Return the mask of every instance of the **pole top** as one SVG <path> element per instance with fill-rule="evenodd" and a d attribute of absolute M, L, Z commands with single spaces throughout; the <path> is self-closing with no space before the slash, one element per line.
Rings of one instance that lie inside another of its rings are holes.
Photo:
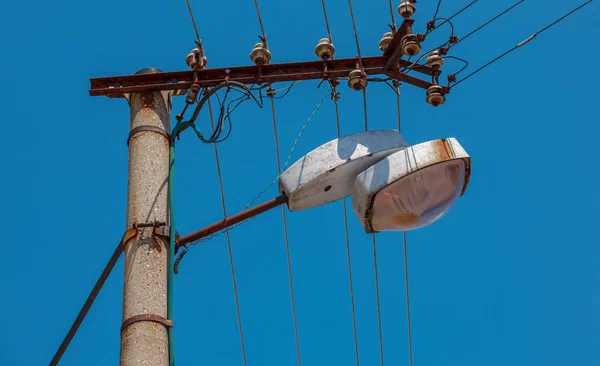
<path fill-rule="evenodd" d="M 135 75 L 154 74 L 163 73 L 163 71 L 157 68 L 144 68 L 135 73 Z"/>

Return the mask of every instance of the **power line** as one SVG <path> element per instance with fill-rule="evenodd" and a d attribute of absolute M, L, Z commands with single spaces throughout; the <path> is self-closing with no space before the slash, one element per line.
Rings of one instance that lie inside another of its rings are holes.
<path fill-rule="evenodd" d="M 460 61 L 464 63 L 464 65 L 460 70 L 453 74 L 455 76 L 459 74 L 463 71 L 469 66 L 469 62 L 461 58 L 454 56 L 445 56 L 442 58 L 447 59 L 454 59 Z"/>
<path fill-rule="evenodd" d="M 381 365 L 384 366 L 383 340 L 382 328 L 381 321 L 381 312 L 379 290 L 378 271 L 376 243 L 375 235 L 373 232 L 372 237 L 373 249 L 374 267 L 375 285 L 376 293 L 377 311 L 378 325 L 379 335 L 380 355 Z"/>
<path fill-rule="evenodd" d="M 359 60 L 360 70 L 364 70 L 360 48 L 359 40 L 356 26 L 355 21 L 355 19 L 353 11 L 352 4 L 351 0 L 348 0 L 348 2 L 350 13 L 353 29 L 355 39 L 356 43 L 358 56 Z"/>
<path fill-rule="evenodd" d="M 488 25 L 494 21 L 514 8 L 526 0 L 521 0 L 516 3 L 496 16 L 491 19 L 482 25 L 466 35 L 458 40 L 458 42 L 449 46 L 449 50 L 450 49 L 454 47 L 469 37 Z"/>
<path fill-rule="evenodd" d="M 298 333 L 294 291 L 293 286 L 293 282 L 291 262 L 291 257 L 289 247 L 289 236 L 288 234 L 285 208 L 282 204 L 283 229 L 284 227 L 285 243 L 288 271 L 290 290 L 293 319 L 295 337 L 297 358 L 298 366 L 301 366 L 301 360 Z M 273 122 L 275 142 L 276 153 L 278 172 L 278 176 L 282 173 L 281 169 L 279 149 L 278 139 L 276 118 L 274 100 L 272 96 L 271 98 L 272 116 Z"/>
<path fill-rule="evenodd" d="M 254 0 L 254 2 L 259 23 L 262 35 L 262 40 L 264 43 L 266 47 L 267 45 L 266 35 L 265 33 L 261 15 L 260 12 L 257 0 Z"/>
<path fill-rule="evenodd" d="M 205 53 L 204 52 L 203 46 L 201 41 L 199 33 L 195 20 L 191 6 L 189 0 L 186 0 L 186 2 L 187 6 L 196 36 L 196 42 L 198 49 L 200 53 L 200 58 L 204 57 Z"/>
<path fill-rule="evenodd" d="M 408 335 L 409 361 L 409 366 L 413 366 L 412 347 L 411 320 L 410 311 L 409 291 L 408 274 L 407 244 L 407 237 L 406 232 L 403 232 L 404 257 L 405 277 L 406 302 L 407 314 L 407 329 Z M 401 132 L 401 120 L 400 97 L 400 85 L 398 81 L 396 84 L 396 100 L 398 123 L 398 131 Z"/>
<path fill-rule="evenodd" d="M 363 99 L 363 103 L 364 117 L 365 127 L 365 131 L 368 131 L 369 128 L 368 123 L 367 104 L 367 97 L 366 88 L 364 88 L 362 89 Z"/>
<path fill-rule="evenodd" d="M 359 366 L 359 352 L 357 332 L 357 328 L 355 310 L 355 305 L 353 287 L 353 282 L 351 258 L 351 253 L 349 237 L 349 230 L 347 214 L 347 207 L 346 198 L 344 198 L 343 203 L 344 221 L 347 256 L 349 279 L 349 286 L 351 303 L 353 327 L 353 333 L 354 337 L 355 349 L 356 365 Z M 334 100 L 336 119 L 337 132 L 338 140 L 341 136 L 341 133 L 339 115 L 339 106 L 337 102 L 338 99 L 337 90 L 334 89 L 334 95 L 333 102 Z"/>
<path fill-rule="evenodd" d="M 376 296 L 378 327 L 379 334 L 380 356 L 380 361 L 382 366 L 384 366 L 383 339 L 381 320 L 381 310 L 379 292 L 378 269 L 377 260 L 376 245 L 377 247 L 376 241 L 375 234 L 372 234 L 373 251 L 374 265 L 374 271 L 376 292 Z M 369 130 L 368 124 L 367 101 L 367 97 L 366 88 L 362 88 L 363 96 L 364 119 L 365 125 L 365 131 Z"/>
<path fill-rule="evenodd" d="M 568 13 L 532 35 L 515 46 L 494 59 L 460 80 L 455 84 L 451 87 L 453 88 L 476 74 L 497 61 L 519 48 L 525 45 L 534 39 L 540 34 L 549 29 L 561 21 L 565 19 L 574 13 L 579 10 L 593 1 L 594 0 L 589 0 Z"/>
<path fill-rule="evenodd" d="M 465 36 L 461 38 L 454 44 L 449 43 L 448 41 L 440 46 L 433 49 L 425 53 L 421 56 L 413 63 L 402 71 L 407 74 L 412 70 L 414 66 L 419 65 L 419 62 L 429 55 L 430 53 L 448 45 L 448 51 L 454 47 L 464 40 L 477 32 L 511 10 L 525 0 L 521 0 L 505 10 L 476 29 L 472 31 Z M 458 13 L 447 19 L 445 18 L 437 18 L 447 20 L 443 23 L 439 25 L 441 25 L 447 22 L 451 25 L 452 29 L 452 35 L 454 35 L 454 27 L 450 20 L 455 16 L 474 3 L 470 3 L 466 8 L 464 8 Z M 454 58 L 455 57 L 447 56 L 450 58 Z M 461 59 L 459 59 L 462 61 L 467 62 Z M 456 73 L 457 75 L 460 71 Z M 465 69 L 463 68 L 461 71 Z"/>
<path fill-rule="evenodd" d="M 407 237 L 406 232 L 403 233 L 404 255 L 405 277 L 406 300 L 407 318 L 408 344 L 409 342 L 409 354 L 410 366 L 413 366 L 412 347 L 411 320 L 410 310 L 409 289 L 408 261 L 407 254 Z"/>
<path fill-rule="evenodd" d="M 532 37 L 534 37 L 540 34 L 558 23 L 571 15 L 585 6 L 592 2 L 593 2 L 593 0 L 589 0 L 578 7 L 569 12 L 562 17 L 558 19 L 533 35 Z"/>
<path fill-rule="evenodd" d="M 198 42 L 200 42 L 200 38 L 199 34 L 195 20 L 191 6 L 189 0 L 186 0 L 186 2 L 190 16 L 193 26 L 196 36 Z"/>
<path fill-rule="evenodd" d="M 427 52 L 421 56 L 413 63 L 402 71 L 407 74 L 412 70 L 414 66 L 418 65 L 420 61 L 429 55 L 430 53 L 448 45 L 448 50 L 452 49 L 455 46 L 480 30 L 511 10 L 525 0 L 521 0 L 487 22 L 458 40 L 455 44 L 451 44 L 450 42 L 446 42 L 440 46 L 433 49 Z M 451 31 L 454 36 L 454 26 L 450 21 L 453 17 L 457 15 L 473 4 L 473 2 L 454 15 L 449 18 L 436 18 L 440 20 L 443 19 L 445 20 L 441 25 L 447 22 L 451 25 Z M 467 62 L 465 61 L 461 59 L 462 61 Z"/>
<path fill-rule="evenodd" d="M 286 169 L 291 161 L 298 143 L 304 132 L 313 119 L 317 112 L 328 96 L 330 88 L 328 88 L 324 95 L 311 114 L 301 129 L 295 140 L 282 169 Z M 274 180 L 264 189 L 251 200 L 242 210 L 242 211 L 247 209 L 255 203 L 279 181 L 280 175 L 279 173 Z M 185 249 L 198 244 L 199 243 L 213 239 L 225 233 L 225 230 L 223 230 L 192 242 L 186 245 Z M 231 230 L 250 220 L 249 219 L 231 226 L 227 229 Z M 276 92 L 283 90 L 287 88 L 277 89 Z M 184 255 L 185 251 L 181 253 Z M 273 98 L 277 100 L 277 97 Z"/>
<path fill-rule="evenodd" d="M 396 30 L 395 18 L 393 9 L 392 0 L 388 0 L 390 13 L 392 30 L 392 33 L 395 34 Z"/>
<path fill-rule="evenodd" d="M 435 15 L 433 17 L 434 21 L 436 19 L 439 12 L 442 1 L 443 0 L 439 0 L 437 6 L 435 13 Z"/>
<path fill-rule="evenodd" d="M 469 4 L 445 20 L 445 21 L 438 25 L 434 28 L 433 29 L 426 32 L 425 35 L 427 35 L 434 31 L 444 24 L 460 14 L 480 0 L 475 0 Z"/>
<path fill-rule="evenodd" d="M 398 128 L 399 134 L 401 131 L 401 116 L 400 97 L 400 82 L 398 81 L 394 81 L 395 92 L 396 96 L 396 103 Z"/>
<path fill-rule="evenodd" d="M 234 266 L 230 235 L 228 228 L 225 232 L 226 235 L 228 252 L 235 300 L 238 324 L 239 329 L 243 362 L 244 366 L 248 363 L 247 362 L 241 317 L 238 292 L 237 289 L 237 284 Z M 227 214 L 221 169 L 217 143 L 213 143 L 217 168 L 218 177 L 220 189 L 222 206 L 224 218 L 227 218 Z M 208 105 L 211 128 L 214 132 L 214 124 L 211 104 L 209 99 Z"/>
<path fill-rule="evenodd" d="M 451 36 L 453 36 L 455 35 L 455 31 L 453 23 L 451 22 L 449 18 L 445 18 L 441 17 L 440 18 L 436 18 L 436 20 L 444 20 L 444 24 L 448 23 L 450 25 L 451 29 Z"/>
<path fill-rule="evenodd" d="M 325 4 L 325 0 L 321 0 L 323 12 L 324 14 L 325 23 L 327 31 L 329 41 L 332 43 L 332 38 L 330 30 L 326 8 Z"/>

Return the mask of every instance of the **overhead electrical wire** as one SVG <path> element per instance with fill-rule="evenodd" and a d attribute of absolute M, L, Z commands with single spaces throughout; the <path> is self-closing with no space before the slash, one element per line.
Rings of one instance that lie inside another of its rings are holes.
<path fill-rule="evenodd" d="M 230 234 L 227 228 L 225 232 L 227 241 L 227 246 L 234 293 L 238 323 L 243 361 L 244 366 L 247 365 L 247 361 L 245 349 L 245 343 L 243 334 L 243 330 L 241 318 L 241 315 L 235 270 L 232 251 Z M 227 214 L 221 169 L 218 149 L 217 142 L 213 143 L 215 155 L 221 199 L 223 214 L 224 219 L 227 218 Z M 214 132 L 214 126 L 212 109 L 210 101 L 208 99 L 208 106 L 211 128 Z"/>
<path fill-rule="evenodd" d="M 410 306 L 409 293 L 408 270 L 407 245 L 407 237 L 406 232 L 403 232 L 404 261 L 405 275 L 405 289 L 407 316 L 407 337 L 408 341 L 409 357 L 409 366 L 413 366 L 412 347 L 412 338 L 411 325 Z M 401 134 L 401 119 L 400 96 L 400 82 L 396 81 L 394 86 L 396 87 L 396 100 L 397 120 L 398 130 Z"/>
<path fill-rule="evenodd" d="M 358 58 L 360 68 L 364 73 L 364 68 L 360 49 L 360 45 L 356 26 L 355 21 L 355 19 L 351 0 L 348 0 L 349 9 L 353 28 L 354 36 L 356 43 Z"/>
<path fill-rule="evenodd" d="M 377 258 L 377 246 L 375 234 L 373 232 L 372 237 L 373 251 L 374 267 L 374 271 L 376 294 L 377 313 L 378 325 L 379 338 L 380 354 L 380 361 L 382 366 L 384 366 L 383 338 L 381 319 L 381 311 L 379 291 L 378 269 Z M 362 88 L 363 96 L 363 103 L 364 115 L 365 131 L 369 130 L 368 120 L 367 105 L 367 97 L 366 88 Z"/>
<path fill-rule="evenodd" d="M 196 37 L 196 43 L 201 56 L 204 56 L 204 51 L 197 26 L 195 20 L 191 6 L 190 1 L 186 0 L 186 2 L 189 14 L 192 22 Z"/>
<path fill-rule="evenodd" d="M 381 311 L 379 289 L 379 278 L 378 274 L 377 251 L 377 246 L 375 233 L 372 234 L 373 253 L 374 265 L 375 287 L 376 293 L 377 311 L 378 327 L 379 333 L 379 337 L 380 355 L 381 365 L 384 366 L 383 338 L 382 328 L 381 321 Z"/>
<path fill-rule="evenodd" d="M 274 91 L 277 93 L 281 91 L 284 91 L 284 94 L 280 96 L 274 97 L 274 99 L 282 99 L 288 95 L 288 94 L 292 89 L 294 87 L 299 84 L 303 82 L 303 80 L 297 81 L 299 80 L 295 80 L 287 87 L 276 90 Z"/>
<path fill-rule="evenodd" d="M 408 268 L 407 245 L 407 236 L 406 232 L 403 232 L 404 261 L 405 273 L 405 280 L 406 298 L 407 320 L 407 324 L 409 351 L 409 365 L 412 366 L 413 364 L 412 339 L 411 324 L 410 302 L 409 293 L 409 272 Z"/>
<path fill-rule="evenodd" d="M 194 29 L 196 36 L 196 37 L 199 42 L 200 38 L 199 33 L 197 27 L 191 6 L 189 0 L 186 0 L 187 7 L 189 12 Z"/>
<path fill-rule="evenodd" d="M 395 94 L 397 114 L 397 120 L 398 130 L 400 134 L 401 132 L 401 117 L 400 96 L 400 85 L 401 85 L 399 81 L 395 80 L 393 85 L 395 89 Z"/>
<path fill-rule="evenodd" d="M 300 141 L 301 137 L 319 109 L 326 99 L 329 94 L 330 88 L 328 88 L 324 95 L 302 127 L 294 142 L 282 169 L 285 170 L 289 165 L 293 156 L 298 143 Z M 278 174 L 274 180 L 264 189 L 251 200 L 241 211 L 245 210 L 252 206 L 278 182 L 281 174 Z M 218 232 L 192 242 L 186 245 L 185 250 L 200 243 L 213 239 L 225 233 L 225 229 Z M 227 228 L 231 230 L 241 225 L 252 218 L 242 221 Z M 278 90 L 284 90 L 284 88 Z M 277 97 L 273 98 L 277 100 Z"/>
<path fill-rule="evenodd" d="M 395 18 L 393 8 L 392 0 L 388 0 L 390 13 L 391 21 L 392 34 L 394 35 L 397 30 L 396 27 Z"/>
<path fill-rule="evenodd" d="M 368 123 L 367 104 L 367 97 L 366 88 L 364 88 L 362 89 L 363 101 L 364 119 L 365 127 L 365 131 L 368 131 L 369 129 Z"/>
<path fill-rule="evenodd" d="M 431 54 L 431 52 L 438 50 L 442 47 L 448 46 L 448 51 L 466 39 L 482 29 L 488 25 L 520 4 L 526 0 L 521 0 L 502 12 L 491 19 L 479 27 L 469 33 L 465 37 L 459 38 L 457 42 L 453 44 L 446 42 L 440 46 L 428 51 L 418 58 L 417 60 L 407 67 L 402 70 L 407 74 L 417 65 L 423 65 L 418 63 Z M 450 23 L 452 27 L 452 35 L 454 35 L 454 26 Z M 447 19 L 447 21 L 450 22 L 449 20 L 453 18 L 458 13 Z M 443 23 L 441 24 L 446 24 L 446 21 Z M 441 19 L 445 19 L 447 18 L 438 18 Z M 472 2 L 469 6 L 473 4 Z M 462 9 L 465 10 L 466 8 Z"/>
<path fill-rule="evenodd" d="M 451 74 L 455 76 L 456 76 L 466 69 L 469 65 L 469 62 L 461 58 L 453 56 L 444 56 L 443 59 L 454 59 L 460 61 L 464 63 L 464 65 L 460 70 L 455 73 Z"/>
<path fill-rule="evenodd" d="M 443 0 L 439 0 L 437 6 L 435 13 L 433 17 L 434 21 L 436 19 L 439 12 L 442 1 Z M 441 17 L 440 19 L 442 19 Z"/>
<path fill-rule="evenodd" d="M 301 366 L 301 359 L 299 341 L 296 312 L 292 270 L 291 263 L 291 257 L 289 245 L 289 237 L 287 227 L 286 214 L 284 205 L 281 206 L 282 211 L 283 225 L 285 239 L 285 243 L 287 262 L 292 310 L 293 320 L 295 339 L 297 359 L 298 366 Z M 278 138 L 276 117 L 275 108 L 275 102 L 271 94 L 271 106 L 276 153 L 278 176 L 282 174 Z"/>
<path fill-rule="evenodd" d="M 266 47 L 268 47 L 267 42 L 266 34 L 265 33 L 261 15 L 260 12 L 258 2 L 257 0 L 254 0 L 255 7 L 257 16 L 258 18 L 259 24 L 261 31 L 262 34 L 261 39 Z"/>
<path fill-rule="evenodd" d="M 349 287 L 351 304 L 353 328 L 353 332 L 355 348 L 355 353 L 356 365 L 359 366 L 359 350 L 357 332 L 357 327 L 355 309 L 354 291 L 351 256 L 351 251 L 349 237 L 349 230 L 347 214 L 347 203 L 345 197 L 343 201 L 344 225 L 347 256 L 347 260 L 349 279 Z M 341 133 L 338 102 L 339 96 L 337 90 L 333 88 L 332 98 L 334 102 L 335 110 L 337 133 L 338 140 L 341 137 Z"/>
<path fill-rule="evenodd" d="M 406 232 L 403 232 L 404 263 L 405 273 L 405 294 L 406 298 L 407 320 L 407 334 L 409 354 L 409 366 L 413 366 L 412 347 L 412 341 L 411 322 L 410 307 L 409 292 L 408 269 L 407 246 L 407 237 Z M 400 82 L 395 80 L 396 96 L 397 124 L 399 133 L 401 133 L 401 118 L 400 95 Z"/>
<path fill-rule="evenodd" d="M 454 36 L 455 34 L 455 29 L 453 24 L 450 20 L 446 18 L 441 17 L 439 18 L 435 18 L 435 20 L 444 20 L 444 24 L 448 23 L 450 25 L 451 29 L 451 36 Z"/>
<path fill-rule="evenodd" d="M 460 14 L 479 1 L 480 0 L 474 0 L 474 1 L 470 3 L 466 6 L 451 16 L 445 21 L 440 24 L 435 26 L 436 27 L 431 30 L 429 30 L 424 34 L 426 35 L 430 34 L 448 21 L 449 21 Z"/>
<path fill-rule="evenodd" d="M 479 27 L 469 33 L 463 37 L 460 38 L 457 43 L 453 44 L 448 47 L 450 49 L 456 46 L 463 41 L 480 30 L 482 29 L 496 20 L 500 17 L 508 12 L 525 1 L 526 0 L 521 0 L 516 3 L 510 7 L 494 17 Z"/>
<path fill-rule="evenodd" d="M 426 52 L 422 55 L 415 61 L 406 67 L 401 70 L 404 74 L 408 74 L 411 70 L 412 71 L 415 66 L 420 65 L 418 66 L 423 66 L 423 64 L 418 63 L 427 57 L 432 53 L 447 45 L 449 41 L 446 41 L 446 42 L 438 47 L 432 49 Z"/>
<path fill-rule="evenodd" d="M 549 29 L 561 21 L 565 19 L 574 13 L 590 3 L 595 0 L 589 0 L 550 24 L 539 31 L 535 33 L 515 46 L 481 67 L 471 73 L 454 84 L 451 88 L 453 88 L 472 77 L 492 64 L 506 56 L 514 51 L 530 42 L 543 32 Z"/>
<path fill-rule="evenodd" d="M 226 88 L 226 93 L 221 105 L 223 106 L 228 95 L 231 90 L 234 90 L 242 93 L 246 96 L 248 100 L 253 99 L 260 108 L 263 104 L 256 97 L 246 85 L 235 81 L 225 81 L 212 88 L 206 89 L 202 98 L 198 102 L 191 118 L 186 121 L 179 121 L 173 130 L 174 134 L 172 136 L 176 139 L 186 128 L 192 128 L 200 140 L 205 143 L 209 143 L 220 142 L 224 140 L 221 136 L 226 118 L 230 118 L 231 110 L 228 114 L 220 113 L 219 120 L 217 125 L 208 138 L 204 136 L 197 126 L 195 122 L 201 110 L 209 99 L 221 89 Z"/>
<path fill-rule="evenodd" d="M 329 41 L 331 43 L 333 42 L 329 24 L 326 8 L 325 4 L 325 0 L 321 0 L 322 8 L 324 14 L 324 18 L 327 32 Z"/>

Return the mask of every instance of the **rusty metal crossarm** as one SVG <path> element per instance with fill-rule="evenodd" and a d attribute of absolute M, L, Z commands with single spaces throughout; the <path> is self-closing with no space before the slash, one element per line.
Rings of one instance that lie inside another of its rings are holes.
<path fill-rule="evenodd" d="M 431 69 L 425 65 L 415 64 L 414 65 L 406 60 L 402 60 L 403 54 L 401 44 L 402 38 L 407 34 L 412 34 L 412 26 L 415 20 L 409 19 L 405 19 L 398 30 L 395 34 L 388 48 L 384 54 L 387 60 L 384 66 L 384 73 L 393 79 L 404 81 L 401 79 L 409 76 L 400 71 L 400 66 L 405 67 L 409 67 L 413 70 L 424 74 L 431 75 L 436 81 L 441 71 Z M 424 83 L 421 85 L 416 85 L 425 89 L 433 84 L 429 83 L 426 87 Z M 406 82 L 414 85 L 416 84 L 406 81 Z"/>
<path fill-rule="evenodd" d="M 388 47 L 388 49 L 384 52 L 384 56 L 392 63 L 399 62 L 402 57 L 402 53 L 401 44 L 402 38 L 406 35 L 412 33 L 412 26 L 415 20 L 409 19 L 405 19 L 394 36 Z"/>
<path fill-rule="evenodd" d="M 209 69 L 197 71 L 198 80 L 197 84 L 201 87 L 211 87 L 217 85 L 225 80 L 237 81 L 245 84 L 293 81 L 300 80 L 335 78 L 347 77 L 349 73 L 357 67 L 357 58 L 348 58 L 344 59 L 324 60 L 263 65 L 264 66 L 247 66 Z M 120 97 L 128 93 L 138 93 L 150 91 L 169 90 L 187 90 L 194 82 L 194 70 L 149 74 L 95 78 L 90 79 L 91 87 L 89 94 L 93 96 L 101 96 Z M 430 82 L 401 73 L 397 67 L 386 72 L 386 66 L 389 56 L 363 57 L 363 63 L 365 71 L 368 75 L 387 75 L 403 82 L 425 89 L 432 85 Z M 412 69 L 423 74 L 432 76 L 437 72 L 425 66 L 419 66 Z M 411 65 L 408 61 L 399 59 L 396 65 L 405 67 Z"/>

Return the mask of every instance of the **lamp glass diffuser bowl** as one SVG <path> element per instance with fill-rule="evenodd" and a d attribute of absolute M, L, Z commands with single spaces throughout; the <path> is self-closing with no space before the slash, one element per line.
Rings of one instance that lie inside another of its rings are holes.
<path fill-rule="evenodd" d="M 371 212 L 371 226 L 374 231 L 406 231 L 420 228 L 428 225 L 438 220 L 449 211 L 459 197 L 463 187 L 465 174 L 465 164 L 463 160 L 450 160 L 417 171 L 394 182 L 375 195 Z"/>
<path fill-rule="evenodd" d="M 453 206 L 466 189 L 470 177 L 471 165 L 470 158 L 458 142 L 453 138 L 430 141 L 415 145 L 394 153 L 388 156 L 359 174 L 355 181 L 352 202 L 354 211 L 368 233 L 383 231 L 407 231 L 417 229 L 431 224 L 443 217 Z"/>

